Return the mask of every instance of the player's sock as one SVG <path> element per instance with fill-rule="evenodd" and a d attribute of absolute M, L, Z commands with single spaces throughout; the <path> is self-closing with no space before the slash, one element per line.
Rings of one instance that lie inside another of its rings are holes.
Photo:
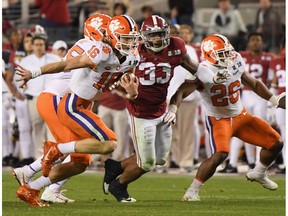
<path fill-rule="evenodd" d="M 49 184 L 49 189 L 54 192 L 60 192 L 62 187 L 69 179 L 70 178 L 66 179 L 65 179 L 61 181 L 54 183 L 50 185 Z M 70 155 L 69 154 L 64 160 L 62 163 L 66 163 L 72 160 L 71 159 Z"/>
<path fill-rule="evenodd" d="M 263 165 L 259 160 L 256 164 L 255 168 L 254 169 L 255 173 L 256 172 L 264 173 L 266 171 L 267 167 L 268 166 Z"/>
<path fill-rule="evenodd" d="M 58 144 L 57 146 L 60 152 L 63 154 L 75 153 L 75 147 L 76 141 L 73 141 L 71 142 Z"/>
<path fill-rule="evenodd" d="M 34 189 L 39 190 L 51 184 L 51 182 L 49 178 L 50 177 L 46 177 L 42 176 L 40 177 L 34 181 L 33 182 L 29 182 L 28 185 L 30 188 Z"/>
<path fill-rule="evenodd" d="M 204 185 L 204 181 L 200 180 L 199 178 L 195 178 L 192 183 L 190 187 L 192 189 L 196 191 L 196 190 L 200 190 L 200 188 Z"/>
<path fill-rule="evenodd" d="M 29 176 L 33 176 L 33 175 L 41 170 L 41 162 L 43 155 L 40 157 L 32 163 L 29 165 L 28 164 L 28 168 L 27 171 Z"/>

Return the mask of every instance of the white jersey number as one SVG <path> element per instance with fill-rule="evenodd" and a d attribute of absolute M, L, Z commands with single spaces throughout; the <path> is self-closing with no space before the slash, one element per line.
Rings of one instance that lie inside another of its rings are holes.
<path fill-rule="evenodd" d="M 286 71 L 284 70 L 278 70 L 276 73 L 276 74 L 278 81 L 278 87 L 286 87 Z"/>
<path fill-rule="evenodd" d="M 138 66 L 138 70 L 143 71 L 144 77 L 140 77 L 139 80 L 142 85 L 152 85 L 155 83 L 163 84 L 168 82 L 170 80 L 171 76 L 171 65 L 168 63 L 158 63 L 156 66 L 154 63 L 150 62 L 144 62 L 146 63 L 142 63 Z M 162 69 L 162 74 L 158 73 L 156 74 L 155 72 L 157 67 L 161 67 Z"/>
<path fill-rule="evenodd" d="M 263 66 L 260 64 L 250 64 L 252 65 L 246 64 L 246 70 L 249 71 L 250 75 L 251 75 L 255 78 L 261 81 L 262 81 L 263 71 Z"/>

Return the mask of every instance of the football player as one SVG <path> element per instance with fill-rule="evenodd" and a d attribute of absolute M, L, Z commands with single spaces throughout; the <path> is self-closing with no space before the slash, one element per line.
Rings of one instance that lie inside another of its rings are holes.
<path fill-rule="evenodd" d="M 266 171 L 269 166 L 275 159 L 282 150 L 283 143 L 279 134 L 266 122 L 260 118 L 252 115 L 243 107 L 240 97 L 240 88 L 242 83 L 251 89 L 259 96 L 276 106 L 285 109 L 285 96 L 276 96 L 268 90 L 268 88 L 259 80 L 255 78 L 245 71 L 245 63 L 240 54 L 236 52 L 226 37 L 218 34 L 208 36 L 202 41 L 201 48 L 202 54 L 206 61 L 200 63 L 215 71 L 224 68 L 233 76 L 227 81 L 221 84 L 198 83 L 191 85 L 182 86 L 171 99 L 169 110 L 174 111 L 185 96 L 199 87 L 200 93 L 206 108 L 206 124 L 209 134 L 212 153 L 211 157 L 204 161 L 199 168 L 195 178 L 183 197 L 181 201 L 200 201 L 199 191 L 205 182 L 212 177 L 216 169 L 227 157 L 230 151 L 229 146 L 230 139 L 234 136 L 246 142 L 262 147 L 260 154 L 260 160 L 256 165 L 254 169 L 249 170 L 246 176 L 248 180 L 258 182 L 266 188 L 270 190 L 276 190 L 279 186 L 267 177 Z"/>
<path fill-rule="evenodd" d="M 245 63 L 245 70 L 252 76 L 257 79 L 261 81 L 270 89 L 271 81 L 268 80 L 268 70 L 270 62 L 274 59 L 274 54 L 262 51 L 264 43 L 263 39 L 263 35 L 260 33 L 251 33 L 248 37 L 247 47 L 247 51 L 243 51 L 239 52 L 243 59 Z M 267 105 L 267 101 L 260 97 L 252 90 L 248 86 L 244 86 L 242 89 L 241 100 L 242 98 L 243 105 L 252 115 L 256 115 L 266 121 Z M 229 164 L 222 172 L 226 173 L 237 172 L 237 163 L 240 150 L 244 143 L 238 139 L 231 139 L 231 150 L 230 155 Z M 255 153 L 255 146 L 245 142 L 245 151 L 249 167 L 250 168 L 254 168 L 255 162 L 259 160 L 260 147 L 256 147 L 256 156 Z"/>
<path fill-rule="evenodd" d="M 58 131 L 60 137 L 59 142 L 55 143 L 47 141 L 44 145 L 44 154 L 42 160 L 42 170 L 43 176 L 27 184 L 25 182 L 17 191 L 17 197 L 33 206 L 45 206 L 40 200 L 39 195 L 40 189 L 52 183 L 71 177 L 84 171 L 90 162 L 90 157 L 89 153 L 97 153 L 104 154 L 111 153 L 116 147 L 116 137 L 113 131 L 108 128 L 96 114 L 89 110 L 93 101 L 97 99 L 102 92 L 109 90 L 110 84 L 115 82 L 126 71 L 132 71 L 139 60 L 137 49 L 139 34 L 134 20 L 128 16 L 124 15 L 112 18 L 109 22 L 107 30 L 108 39 L 106 44 L 95 37 L 97 36 L 104 37 L 89 30 L 86 36 L 87 39 L 81 39 L 69 50 L 65 60 L 60 62 L 49 64 L 35 70 L 30 71 L 23 68 L 19 67 L 17 73 L 23 77 L 19 80 L 26 82 L 32 78 L 48 73 L 55 73 L 63 71 L 69 71 L 75 69 L 69 84 L 69 91 L 62 98 L 57 108 L 54 104 L 48 103 L 43 99 L 41 106 L 50 115 L 55 109 L 55 120 L 58 114 L 58 127 L 53 126 L 55 136 Z M 121 80 L 129 98 L 137 97 L 137 82 L 129 83 Z M 64 154 L 71 154 L 71 162 L 63 164 L 56 167 L 51 170 L 53 163 Z M 101 26 L 100 18 L 91 21 L 90 26 Z M 49 116 L 49 123 L 55 124 Z M 103 33 L 101 27 L 97 33 Z M 51 98 L 51 93 L 46 96 Z"/>
<path fill-rule="evenodd" d="M 187 53 L 184 41 L 176 37 L 170 37 L 170 27 L 164 19 L 157 15 L 153 15 L 145 20 L 142 24 L 141 29 L 141 34 L 144 40 L 139 46 L 140 62 L 136 69 L 135 74 L 139 81 L 138 95 L 136 99 L 128 103 L 127 108 L 130 114 L 131 120 L 131 132 L 135 150 L 135 154 L 119 162 L 111 159 L 105 160 L 105 174 L 103 184 L 103 188 L 105 195 L 110 193 L 120 202 L 135 202 L 136 200 L 130 197 L 127 190 L 128 184 L 134 181 L 146 173 L 154 169 L 155 165 L 164 165 L 170 149 L 172 134 L 172 129 L 170 123 L 167 123 L 167 118 L 175 112 L 166 113 L 166 100 L 168 88 L 171 79 L 174 75 L 174 67 L 181 65 L 192 74 L 198 76 L 200 80 L 211 83 L 218 82 L 224 82 L 227 78 L 226 70 L 222 78 L 218 79 L 219 72 L 213 73 L 209 70 L 192 61 Z M 210 77 L 214 77 L 214 82 Z"/>

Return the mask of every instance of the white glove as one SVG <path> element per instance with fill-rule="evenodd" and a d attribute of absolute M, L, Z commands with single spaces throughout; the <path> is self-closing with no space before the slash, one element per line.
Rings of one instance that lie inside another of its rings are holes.
<path fill-rule="evenodd" d="M 176 118 L 177 106 L 173 104 L 170 104 L 167 112 L 166 113 L 163 121 L 165 122 L 163 123 L 171 123 L 175 125 L 176 123 Z"/>
<path fill-rule="evenodd" d="M 227 69 L 220 69 L 222 70 L 218 70 L 216 75 L 213 78 L 214 83 L 219 84 L 223 83 L 230 79 L 231 78 L 231 74 L 229 73 Z"/>

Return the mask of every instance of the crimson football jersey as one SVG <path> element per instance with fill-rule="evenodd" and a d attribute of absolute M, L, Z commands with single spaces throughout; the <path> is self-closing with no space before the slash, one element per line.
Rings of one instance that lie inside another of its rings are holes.
<path fill-rule="evenodd" d="M 273 54 L 271 53 L 263 52 L 258 56 L 252 56 L 249 52 L 245 51 L 242 51 L 238 53 L 240 53 L 243 59 L 246 64 L 246 71 L 250 73 L 253 77 L 261 81 L 265 84 L 267 84 L 268 74 L 268 70 L 270 62 L 273 58 Z M 245 86 L 244 86 L 243 90 L 249 90 L 249 87 Z"/>
<path fill-rule="evenodd" d="M 162 52 L 156 55 L 150 54 L 145 47 L 144 43 L 140 43 L 138 50 L 140 57 L 140 62 L 136 69 L 135 75 L 138 77 L 139 81 L 138 95 L 137 99 L 128 102 L 127 107 L 130 113 L 134 116 L 138 118 L 153 119 L 159 117 L 165 113 L 167 104 L 166 105 L 166 100 L 168 88 L 170 81 L 174 74 L 174 68 L 181 64 L 181 59 L 187 52 L 183 39 L 171 37 L 169 46 L 163 49 Z"/>
<path fill-rule="evenodd" d="M 278 81 L 278 95 L 286 91 L 286 73 L 285 60 L 285 56 L 281 56 L 283 57 L 280 57 L 271 61 L 270 64 L 270 69 L 272 69 L 276 76 Z"/>

